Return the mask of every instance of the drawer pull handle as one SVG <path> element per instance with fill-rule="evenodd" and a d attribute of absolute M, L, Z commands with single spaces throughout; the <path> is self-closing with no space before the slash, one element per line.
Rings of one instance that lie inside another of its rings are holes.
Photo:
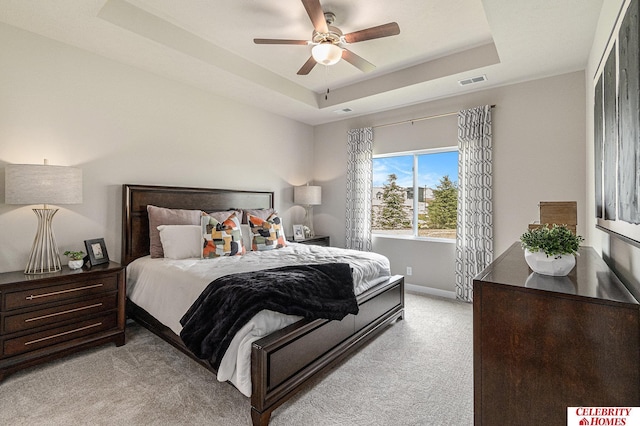
<path fill-rule="evenodd" d="M 98 284 L 75 288 L 48 293 L 43 294 L 39 295 L 31 295 L 27 297 L 26 296 L 26 300 L 31 300 L 39 298 L 52 296 L 55 295 L 73 292 L 88 289 L 101 287 L 104 285 L 101 283 Z"/>
<path fill-rule="evenodd" d="M 25 319 L 25 322 L 30 322 L 48 318 L 69 313 L 76 312 L 84 310 L 102 306 L 104 304 L 102 303 L 96 303 L 98 304 L 94 304 L 90 305 L 59 312 L 54 313 L 37 317 L 36 317 Z"/>
<path fill-rule="evenodd" d="M 72 330 L 45 337 L 24 343 L 24 347 L 29 345 L 47 340 L 66 335 L 74 333 L 80 331 L 95 327 L 102 325 L 102 322 L 98 322 L 100 323 L 93 324 Z"/>

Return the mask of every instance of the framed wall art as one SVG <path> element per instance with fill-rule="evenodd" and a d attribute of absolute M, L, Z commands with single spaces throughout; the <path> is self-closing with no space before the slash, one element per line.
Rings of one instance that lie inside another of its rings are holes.
<path fill-rule="evenodd" d="M 596 227 L 635 245 L 640 247 L 640 36 L 639 0 L 632 0 L 625 3 L 619 15 L 616 26 L 594 79 L 594 117 L 595 205 Z"/>

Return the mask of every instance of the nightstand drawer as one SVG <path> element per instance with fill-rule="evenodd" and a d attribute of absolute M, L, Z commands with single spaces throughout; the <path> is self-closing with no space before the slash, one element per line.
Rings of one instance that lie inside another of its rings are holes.
<path fill-rule="evenodd" d="M 39 327 L 46 325 L 53 324 L 113 309 L 117 308 L 117 295 L 116 293 L 99 298 L 81 301 L 45 309 L 38 310 L 20 314 L 8 316 L 4 318 L 2 333 L 7 334 Z"/>
<path fill-rule="evenodd" d="M 3 310 L 10 310 L 75 298 L 84 297 L 88 295 L 102 293 L 117 290 L 117 277 L 113 273 L 100 278 L 80 281 L 71 281 L 64 284 L 56 285 L 52 285 L 30 289 L 22 291 L 7 293 L 4 300 L 5 305 Z"/>
<path fill-rule="evenodd" d="M 64 326 L 55 328 L 41 332 L 6 340 L 3 345 L 3 350 L 2 357 L 11 356 L 45 347 L 49 347 L 57 344 L 84 336 L 97 333 L 115 328 L 117 324 L 117 315 L 115 312 L 110 314 L 96 317 Z"/>

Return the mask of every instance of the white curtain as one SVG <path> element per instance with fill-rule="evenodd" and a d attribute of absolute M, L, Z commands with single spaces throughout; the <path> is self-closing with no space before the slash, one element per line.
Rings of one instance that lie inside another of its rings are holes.
<path fill-rule="evenodd" d="M 491 106 L 486 106 L 460 111 L 458 115 L 458 133 L 459 167 L 456 249 L 456 299 L 472 302 L 473 298 L 473 278 L 493 261 L 492 187 L 492 131 Z"/>
<path fill-rule="evenodd" d="M 371 210 L 372 174 L 373 128 L 351 129 L 348 133 L 348 156 L 347 179 L 346 210 L 346 248 L 364 251 L 371 251 L 372 247 L 371 232 Z"/>

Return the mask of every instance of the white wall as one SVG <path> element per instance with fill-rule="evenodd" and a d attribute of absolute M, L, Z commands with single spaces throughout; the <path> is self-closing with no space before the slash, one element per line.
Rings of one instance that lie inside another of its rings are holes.
<path fill-rule="evenodd" d="M 46 157 L 50 164 L 78 166 L 84 170 L 84 202 L 80 205 L 62 206 L 54 221 L 54 228 L 60 250 L 83 249 L 84 239 L 104 237 L 110 257 L 119 261 L 121 246 L 121 185 L 126 183 L 264 190 L 275 191 L 276 205 L 287 223 L 300 222 L 304 210 L 292 204 L 292 185 L 300 185 L 310 179 L 313 162 L 313 129 L 307 125 L 231 101 L 6 25 L 0 23 L 0 55 L 2 66 L 0 73 L 0 200 L 4 203 L 4 165 L 8 163 L 41 164 Z M 0 272 L 24 269 L 36 230 L 37 220 L 30 207 L 0 204 Z"/>
<path fill-rule="evenodd" d="M 587 175 L 587 206 L 586 211 L 588 235 L 588 241 L 603 257 L 608 264 L 616 273 L 621 280 L 627 285 L 637 298 L 640 297 L 640 249 L 608 234 L 595 228 L 596 222 L 594 212 L 595 201 L 594 172 L 594 158 L 593 111 L 594 103 L 593 99 L 594 79 L 601 59 L 615 25 L 618 14 L 626 0 L 612 0 L 604 2 L 590 55 L 586 72 L 586 91 L 587 95 L 586 110 L 586 130 L 587 138 L 586 143 L 587 157 L 586 161 Z"/>
<path fill-rule="evenodd" d="M 487 104 L 494 104 L 493 123 L 494 253 L 496 257 L 514 243 L 527 228 L 527 224 L 538 218 L 538 201 L 578 201 L 578 233 L 585 233 L 585 119 L 584 115 L 585 95 L 584 72 L 567 74 L 478 92 L 315 127 L 315 181 L 323 186 L 323 205 L 316 208 L 316 233 L 331 235 L 333 245 L 343 246 L 345 241 L 344 220 L 346 185 L 345 173 L 347 131 L 351 128 L 380 125 L 420 117 L 434 115 Z M 404 274 L 407 266 L 413 266 L 413 275 L 406 278 L 409 283 L 451 292 L 455 290 L 454 270 L 455 262 L 455 248 L 454 244 L 375 238 L 374 249 L 390 257 L 393 273 Z M 374 130 L 375 152 L 387 152 L 395 147 L 399 151 L 424 147 L 456 145 L 456 117 L 448 117 Z"/>

